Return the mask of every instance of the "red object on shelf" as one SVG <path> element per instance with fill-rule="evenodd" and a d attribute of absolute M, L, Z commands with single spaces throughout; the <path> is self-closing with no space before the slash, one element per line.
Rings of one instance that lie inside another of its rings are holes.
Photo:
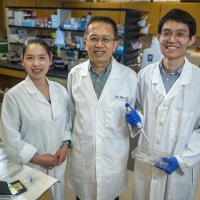
<path fill-rule="evenodd" d="M 199 45 L 196 49 L 197 52 L 200 52 L 200 47 Z"/>

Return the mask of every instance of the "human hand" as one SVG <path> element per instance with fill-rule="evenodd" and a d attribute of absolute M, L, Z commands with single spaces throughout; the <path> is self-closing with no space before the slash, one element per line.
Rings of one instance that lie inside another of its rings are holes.
<path fill-rule="evenodd" d="M 129 103 L 126 103 L 125 106 L 126 108 L 129 112 L 126 113 L 125 118 L 126 122 L 130 124 L 132 128 L 137 128 L 135 127 L 140 128 L 141 128 L 141 119 L 139 115 L 138 114 L 135 109 L 130 106 Z"/>
<path fill-rule="evenodd" d="M 161 158 L 158 162 L 156 162 L 155 166 L 160 169 L 164 171 L 168 174 L 169 174 L 173 173 L 176 169 L 180 168 L 179 164 L 176 158 L 177 157 L 163 157 L 165 158 Z"/>
<path fill-rule="evenodd" d="M 57 157 L 58 161 L 57 165 L 59 165 L 66 160 L 67 153 L 68 147 L 68 145 L 67 144 L 63 144 L 58 150 L 55 155 Z"/>
<path fill-rule="evenodd" d="M 37 164 L 44 168 L 48 169 L 52 169 L 53 168 L 57 165 L 58 161 L 58 158 L 54 155 L 48 154 L 50 153 L 40 154 L 40 155 L 36 153 L 31 160 L 32 163 Z"/>

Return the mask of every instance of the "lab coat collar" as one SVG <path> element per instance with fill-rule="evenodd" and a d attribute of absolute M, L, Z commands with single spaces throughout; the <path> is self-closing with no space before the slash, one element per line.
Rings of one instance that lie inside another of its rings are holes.
<path fill-rule="evenodd" d="M 27 76 L 24 81 L 25 85 L 26 88 L 29 94 L 36 94 L 37 93 L 36 88 L 31 79 L 29 76 Z"/>
<path fill-rule="evenodd" d="M 120 71 L 118 67 L 113 67 L 116 66 L 119 64 L 112 56 L 112 65 L 111 74 L 113 78 L 119 78 L 120 76 Z M 87 61 L 81 64 L 81 68 L 80 73 L 81 76 L 89 76 L 89 62 L 90 62 L 88 59 Z"/>
<path fill-rule="evenodd" d="M 189 59 L 185 58 L 185 64 L 184 64 L 182 72 L 179 78 L 179 81 L 181 85 L 186 85 L 192 81 L 192 68 L 191 63 L 187 60 Z"/>
<path fill-rule="evenodd" d="M 185 63 L 184 63 L 182 71 L 180 77 L 176 80 L 182 85 L 187 85 L 190 81 L 191 83 L 192 72 L 191 63 L 187 60 L 189 59 L 185 58 Z M 158 62 L 152 76 L 152 83 L 160 83 L 162 80 L 159 67 L 159 66 Z"/>
<path fill-rule="evenodd" d="M 176 95 L 180 92 L 180 86 L 185 85 L 186 85 L 191 82 L 192 74 L 192 67 L 190 62 L 185 58 L 185 63 L 183 67 L 182 71 L 179 77 L 174 84 L 167 94 L 166 93 L 163 82 L 161 76 L 160 72 L 159 63 L 156 64 L 155 69 L 152 76 L 152 83 L 155 84 L 156 84 L 156 90 L 162 95 L 167 97 L 165 98 L 171 98 Z"/>
<path fill-rule="evenodd" d="M 100 102 L 111 92 L 110 89 L 115 87 L 117 82 L 117 79 L 120 78 L 121 67 L 120 66 L 121 64 L 117 62 L 113 57 L 112 59 L 112 66 L 110 74 L 105 84 L 101 95 L 99 99 Z"/>
<path fill-rule="evenodd" d="M 152 83 L 155 84 L 156 84 L 156 90 L 161 94 L 164 96 L 166 95 L 166 93 L 162 79 L 160 72 L 159 63 L 156 63 L 155 66 L 155 68 L 152 75 Z"/>
<path fill-rule="evenodd" d="M 33 82 L 29 76 L 27 76 L 25 80 L 24 79 L 26 89 L 30 95 L 32 95 L 36 97 L 36 99 L 44 103 L 49 104 L 48 102 L 38 89 L 36 87 Z M 48 84 L 50 84 L 48 78 L 47 80 Z"/>
<path fill-rule="evenodd" d="M 89 66 L 89 60 L 86 61 L 81 64 L 81 66 L 80 75 L 83 76 L 88 76 L 89 74 L 88 68 Z"/>
<path fill-rule="evenodd" d="M 95 99 L 95 101 L 98 101 L 96 94 L 94 90 L 94 88 L 92 84 L 92 81 L 90 77 L 89 70 L 89 60 L 87 60 L 87 61 L 81 64 L 80 65 L 80 76 L 84 77 L 84 81 L 82 83 L 82 88 L 86 89 L 89 92 L 92 99 Z M 115 80 L 114 82 L 113 80 L 117 78 L 120 78 L 120 67 L 119 67 L 121 64 L 117 62 L 113 57 L 112 59 L 112 66 L 110 74 L 107 80 L 101 95 L 99 99 L 99 101 L 108 93 L 110 88 L 109 85 L 112 84 L 116 84 Z"/>
<path fill-rule="evenodd" d="M 120 78 L 120 68 L 118 66 L 121 64 L 119 63 L 112 57 L 112 65 L 111 74 L 112 78 Z"/>
<path fill-rule="evenodd" d="M 85 90 L 87 90 L 90 94 L 91 98 L 96 100 L 97 102 L 97 97 L 94 90 L 92 83 L 92 81 L 90 77 L 89 70 L 89 60 L 86 61 L 80 64 L 80 77 L 82 77 L 84 81 L 83 81 L 81 85 L 82 85 L 82 89 Z"/>
<path fill-rule="evenodd" d="M 55 119 L 59 116 L 60 112 L 57 108 L 57 106 L 59 103 L 59 96 L 57 92 L 55 91 L 54 87 L 54 83 L 51 81 L 50 81 L 47 79 L 49 86 L 49 92 L 51 103 L 52 113 L 53 119 Z M 48 105 L 50 105 L 49 102 Z"/>
<path fill-rule="evenodd" d="M 27 76 L 25 80 L 24 80 L 26 88 L 29 94 L 37 94 L 38 90 L 29 76 Z"/>

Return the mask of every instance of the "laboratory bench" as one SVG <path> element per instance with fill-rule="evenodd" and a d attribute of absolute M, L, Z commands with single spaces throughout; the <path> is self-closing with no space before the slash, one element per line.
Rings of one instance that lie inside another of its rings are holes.
<path fill-rule="evenodd" d="M 4 61 L 0 61 L 0 89 L 4 90 L 5 88 L 9 88 L 15 85 L 24 79 L 27 75 L 27 74 L 24 68 L 19 64 L 15 64 Z M 53 67 L 50 67 L 48 74 L 47 72 L 47 77 L 51 80 L 58 82 L 66 87 L 67 85 L 67 81 L 68 71 L 64 69 L 57 69 Z"/>

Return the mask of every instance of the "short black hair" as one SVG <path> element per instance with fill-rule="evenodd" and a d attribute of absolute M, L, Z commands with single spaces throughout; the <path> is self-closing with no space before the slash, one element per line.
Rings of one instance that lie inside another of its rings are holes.
<path fill-rule="evenodd" d="M 108 17 L 102 16 L 95 16 L 93 17 L 92 17 L 90 21 L 87 23 L 85 31 L 85 36 L 86 36 L 88 31 L 88 27 L 93 23 L 97 22 L 101 22 L 111 25 L 111 26 L 113 30 L 115 39 L 117 40 L 118 38 L 118 29 L 116 24 L 115 21 Z"/>
<path fill-rule="evenodd" d="M 170 10 L 167 14 L 162 17 L 158 25 L 158 33 L 161 34 L 164 23 L 171 20 L 174 21 L 181 23 L 182 23 L 188 26 L 189 30 L 190 37 L 196 34 L 196 22 L 192 15 L 185 11 L 180 9 L 175 9 L 177 8 Z"/>
<path fill-rule="evenodd" d="M 50 58 L 52 54 L 51 53 L 51 49 L 50 47 L 44 40 L 40 39 L 36 38 L 38 39 L 33 38 L 35 39 L 28 39 L 24 44 L 22 50 L 22 58 L 24 58 L 24 56 L 28 47 L 32 44 L 38 44 L 42 46 L 46 51 Z"/>

